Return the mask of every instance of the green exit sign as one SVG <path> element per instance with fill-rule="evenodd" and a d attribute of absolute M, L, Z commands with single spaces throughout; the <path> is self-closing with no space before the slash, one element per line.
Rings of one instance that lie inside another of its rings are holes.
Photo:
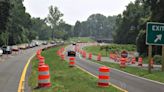
<path fill-rule="evenodd" d="M 149 22 L 147 24 L 146 41 L 146 44 L 149 45 L 164 45 L 164 23 Z"/>

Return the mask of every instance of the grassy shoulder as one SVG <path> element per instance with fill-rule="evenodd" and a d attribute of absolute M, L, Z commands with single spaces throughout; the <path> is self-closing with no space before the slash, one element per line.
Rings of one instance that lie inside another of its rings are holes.
<path fill-rule="evenodd" d="M 58 46 L 57 48 L 53 48 L 46 51 L 42 52 L 42 54 L 45 58 L 46 64 L 48 64 L 50 68 L 51 81 L 52 85 L 50 88 L 44 89 L 33 89 L 33 88 L 37 87 L 38 67 L 36 58 L 33 58 L 32 62 L 32 70 L 31 75 L 29 79 L 29 86 L 32 88 L 32 92 L 122 92 L 117 89 L 111 86 L 106 88 L 101 88 L 97 86 L 97 78 L 94 77 L 86 73 L 75 67 L 73 68 L 68 67 L 68 62 L 63 61 L 56 55 L 56 51 L 60 48 Z"/>
<path fill-rule="evenodd" d="M 135 75 L 149 79 L 157 81 L 164 83 L 164 77 L 163 79 L 164 73 L 164 72 L 159 71 L 155 70 L 157 71 L 152 71 L 151 75 L 150 73 L 149 75 L 148 70 L 142 69 L 140 68 L 127 66 L 126 68 L 120 68 L 119 64 L 111 63 L 107 62 L 103 62 L 93 61 L 94 62 L 102 64 L 112 68 L 118 69 L 125 72 Z"/>
<path fill-rule="evenodd" d="M 88 46 L 83 48 L 85 51 L 90 52 L 94 55 L 98 55 L 100 52 L 102 56 L 109 56 L 109 53 L 114 52 L 120 52 L 124 50 L 129 51 L 135 51 L 136 50 L 136 46 L 134 45 L 126 45 L 114 44 L 110 44 L 112 45 L 108 45 L 108 51 L 106 51 L 105 46 L 99 46 L 101 45 L 95 46 Z"/>

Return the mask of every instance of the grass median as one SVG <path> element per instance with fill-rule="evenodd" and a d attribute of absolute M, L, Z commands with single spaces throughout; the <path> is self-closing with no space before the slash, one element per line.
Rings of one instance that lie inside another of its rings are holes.
<path fill-rule="evenodd" d="M 106 88 L 101 88 L 97 86 L 97 78 L 94 77 L 86 73 L 75 67 L 73 68 L 68 67 L 68 62 L 63 61 L 56 55 L 56 51 L 61 47 L 55 47 L 57 48 L 53 48 L 46 51 L 42 52 L 42 54 L 45 58 L 45 63 L 49 65 L 50 66 L 50 70 L 51 80 L 52 85 L 50 88 L 42 89 L 33 89 L 38 86 L 37 82 L 38 72 L 38 62 L 35 57 L 34 59 L 33 57 L 32 64 L 32 71 L 29 80 L 29 86 L 31 87 L 32 91 L 33 92 L 121 92 L 121 91 L 111 86 Z"/>
<path fill-rule="evenodd" d="M 97 45 L 99 46 L 87 46 L 82 49 L 87 50 L 85 51 L 90 52 L 94 55 L 98 55 L 100 52 L 102 56 L 109 56 L 109 53 L 114 52 L 119 52 L 119 53 L 124 50 L 129 51 L 135 51 L 136 50 L 136 46 L 134 45 L 129 45 L 131 44 L 125 45 L 115 44 L 112 44 L 104 46 Z"/>

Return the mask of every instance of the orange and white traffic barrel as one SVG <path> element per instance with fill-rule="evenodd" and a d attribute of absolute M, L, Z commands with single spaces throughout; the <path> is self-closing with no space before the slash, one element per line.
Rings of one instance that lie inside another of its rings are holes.
<path fill-rule="evenodd" d="M 61 59 L 64 60 L 65 58 L 64 54 L 61 54 Z"/>
<path fill-rule="evenodd" d="M 49 66 L 47 65 L 40 65 L 42 66 L 38 66 L 38 86 L 39 88 L 44 87 L 50 87 L 51 86 L 50 77 L 49 70 Z"/>
<path fill-rule="evenodd" d="M 141 58 L 143 57 L 139 57 L 138 60 L 138 66 L 142 66 L 143 59 Z"/>
<path fill-rule="evenodd" d="M 46 64 L 45 63 L 45 58 L 42 56 L 40 56 L 39 61 L 39 66 L 42 65 Z"/>
<path fill-rule="evenodd" d="M 98 54 L 97 59 L 97 61 L 101 61 L 101 54 Z"/>
<path fill-rule="evenodd" d="M 86 57 L 86 53 L 87 52 L 83 51 L 82 55 L 85 60 Z"/>
<path fill-rule="evenodd" d="M 108 87 L 109 85 L 110 75 L 109 77 L 110 69 L 108 67 L 104 66 L 103 66 L 99 68 L 99 72 L 98 81 L 98 86 L 101 87 Z"/>
<path fill-rule="evenodd" d="M 92 57 L 92 53 L 89 53 L 89 58 L 91 61 Z"/>
<path fill-rule="evenodd" d="M 132 58 L 131 64 L 135 64 L 136 62 L 136 58 L 134 58 L 136 57 Z"/>
<path fill-rule="evenodd" d="M 75 66 L 75 57 L 70 57 L 69 60 L 69 66 L 71 67 Z"/>
<path fill-rule="evenodd" d="M 120 68 L 125 68 L 126 66 L 126 58 L 120 58 Z"/>
<path fill-rule="evenodd" d="M 154 64 L 153 58 L 152 57 L 150 62 L 151 68 L 153 68 L 153 64 Z"/>

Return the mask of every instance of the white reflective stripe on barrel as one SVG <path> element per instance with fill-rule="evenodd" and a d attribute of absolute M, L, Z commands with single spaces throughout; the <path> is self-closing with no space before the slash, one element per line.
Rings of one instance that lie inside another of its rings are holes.
<path fill-rule="evenodd" d="M 109 83 L 109 79 L 99 79 L 98 82 L 101 83 Z"/>
<path fill-rule="evenodd" d="M 43 80 L 38 80 L 39 83 L 50 83 L 50 79 L 45 79 Z"/>
<path fill-rule="evenodd" d="M 49 75 L 49 71 L 45 72 L 39 72 L 39 75 Z"/>
<path fill-rule="evenodd" d="M 111 74 L 108 72 L 99 72 L 99 77 L 100 75 L 103 76 L 109 76 Z"/>

